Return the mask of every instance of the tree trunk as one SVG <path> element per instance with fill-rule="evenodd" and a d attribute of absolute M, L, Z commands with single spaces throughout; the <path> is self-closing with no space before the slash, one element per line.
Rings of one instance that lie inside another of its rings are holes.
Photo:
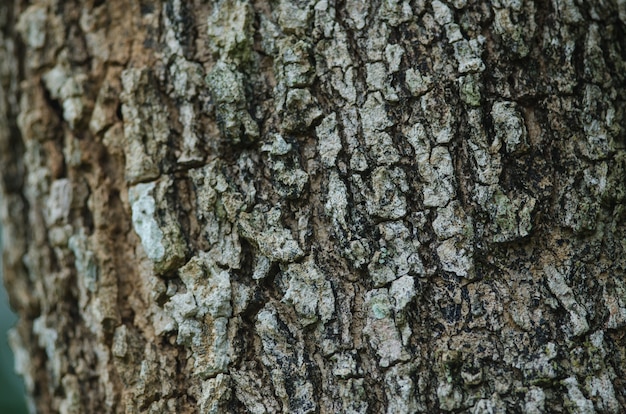
<path fill-rule="evenodd" d="M 88 0 L 8 0 L 0 5 L 0 198 L 2 203 L 4 279 L 21 320 L 11 336 L 19 370 L 25 379 L 33 410 L 43 413 L 236 413 L 595 412 L 626 412 L 626 132 L 626 2 L 557 0 L 343 1 L 324 0 L 112 1 Z"/>

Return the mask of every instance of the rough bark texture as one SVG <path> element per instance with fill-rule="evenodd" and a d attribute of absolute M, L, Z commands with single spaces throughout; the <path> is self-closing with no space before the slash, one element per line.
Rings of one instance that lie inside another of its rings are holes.
<path fill-rule="evenodd" d="M 626 144 L 624 95 L 626 87 L 626 3 L 622 0 L 365 1 L 129 0 L 7 0 L 0 5 L 0 164 L 5 280 L 21 319 L 11 338 L 34 407 L 41 413 L 190 412 L 312 413 L 523 412 L 617 413 L 626 411 Z"/>

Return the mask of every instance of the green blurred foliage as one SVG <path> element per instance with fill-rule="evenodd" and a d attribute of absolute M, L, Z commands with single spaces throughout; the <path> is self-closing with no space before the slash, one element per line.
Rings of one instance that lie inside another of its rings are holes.
<path fill-rule="evenodd" d="M 24 395 L 24 388 L 22 380 L 14 371 L 14 364 L 13 355 L 8 343 L 7 331 L 15 322 L 16 318 L 9 308 L 6 293 L 3 285 L 0 294 L 0 413 L 15 414 L 27 413 Z"/>
<path fill-rule="evenodd" d="M 22 379 L 18 377 L 14 370 L 14 360 L 13 355 L 8 343 L 8 331 L 14 324 L 17 318 L 13 313 L 10 308 L 7 295 L 4 287 L 2 273 L 2 228 L 0 225 L 0 413 L 5 414 L 24 414 L 28 412 L 26 407 L 24 385 Z"/>

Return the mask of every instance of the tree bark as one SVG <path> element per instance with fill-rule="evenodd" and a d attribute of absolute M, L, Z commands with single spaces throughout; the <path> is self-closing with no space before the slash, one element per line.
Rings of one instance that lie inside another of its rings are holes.
<path fill-rule="evenodd" d="M 475 0 L 425 1 L 242 0 L 190 1 L 9 0 L 0 5 L 0 199 L 2 204 L 4 278 L 20 320 L 11 337 L 19 372 L 24 376 L 32 409 L 42 413 L 224 413 L 305 413 L 526 412 L 618 413 L 626 411 L 626 137 L 624 129 L 626 77 L 626 1 Z"/>

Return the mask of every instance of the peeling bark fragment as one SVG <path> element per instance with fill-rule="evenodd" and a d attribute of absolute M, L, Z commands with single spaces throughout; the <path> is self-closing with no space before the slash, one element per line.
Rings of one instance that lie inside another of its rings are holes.
<path fill-rule="evenodd" d="M 281 125 L 284 131 L 289 132 L 301 132 L 305 131 L 312 126 L 315 121 L 321 117 L 323 113 L 315 97 L 313 97 L 308 89 L 292 89 L 287 92 L 286 99 L 284 117 Z"/>
<path fill-rule="evenodd" d="M 205 253 L 193 258 L 186 264 L 178 270 L 179 276 L 187 288 L 187 292 L 175 293 L 165 305 L 166 312 L 176 321 L 178 329 L 177 342 L 190 348 L 193 358 L 194 374 L 203 379 L 214 377 L 226 372 L 230 361 L 230 341 L 228 337 L 228 322 L 232 314 L 232 291 L 230 279 L 230 275 L 224 270 L 219 269 L 209 254 Z"/>
<path fill-rule="evenodd" d="M 385 51 L 385 61 L 387 65 L 388 69 L 390 73 L 395 73 L 399 71 L 401 66 L 402 58 L 405 53 L 405 51 L 400 45 L 396 44 L 391 44 L 386 46 Z"/>
<path fill-rule="evenodd" d="M 297 154 L 293 149 L 291 144 L 288 144 L 280 134 L 272 134 L 273 141 L 263 146 L 260 151 L 269 153 L 269 166 L 273 174 L 273 180 L 276 185 L 277 192 L 284 198 L 297 199 L 301 195 L 309 178 L 308 174 L 300 168 L 299 161 Z"/>
<path fill-rule="evenodd" d="M 386 396 L 389 402 L 386 411 L 388 414 L 401 413 L 415 413 L 424 411 L 424 406 L 418 403 L 416 396 L 417 392 L 412 376 L 412 371 L 416 369 L 412 364 L 399 364 L 390 368 L 385 374 L 385 390 Z"/>
<path fill-rule="evenodd" d="M 20 14 L 16 29 L 19 31 L 22 38 L 30 48 L 37 49 L 41 48 L 45 45 L 46 37 L 46 32 L 45 27 L 47 20 L 47 11 L 45 5 L 32 5 Z"/>
<path fill-rule="evenodd" d="M 394 102 L 398 101 L 399 99 L 396 89 L 392 86 L 391 75 L 387 70 L 387 68 L 384 62 L 375 62 L 366 64 L 366 69 L 367 75 L 366 82 L 370 91 L 379 91 L 382 93 L 386 100 Z"/>
<path fill-rule="evenodd" d="M 348 14 L 347 22 L 350 28 L 353 30 L 359 31 L 365 27 L 367 18 L 369 13 L 370 3 L 364 3 L 358 0 L 347 0 L 345 8 Z"/>
<path fill-rule="evenodd" d="M 409 1 L 391 0 L 386 0 L 382 2 L 378 12 L 381 19 L 388 22 L 390 26 L 395 27 L 403 23 L 410 21 L 413 16 L 411 5 Z"/>
<path fill-rule="evenodd" d="M 283 302 L 293 305 L 299 317 L 300 323 L 305 326 L 315 323 L 319 320 L 324 324 L 330 321 L 335 311 L 335 300 L 333 291 L 330 283 L 327 279 L 324 274 L 310 257 L 304 264 L 293 263 L 285 266 L 284 274 L 287 279 L 287 288 L 282 299 Z"/>
<path fill-rule="evenodd" d="M 268 385 L 260 378 L 256 374 L 254 370 L 241 370 L 231 373 L 231 377 L 235 385 L 235 397 L 244 404 L 247 410 L 253 414 L 263 414 L 277 412 L 280 410 L 280 406 Z"/>
<path fill-rule="evenodd" d="M 362 378 L 351 378 L 344 381 L 339 381 L 339 393 L 341 400 L 341 406 L 342 412 L 353 414 L 364 414 L 368 412 L 369 405 L 367 401 L 368 395 L 365 388 L 365 380 Z"/>
<path fill-rule="evenodd" d="M 313 14 L 314 1 L 306 0 L 293 1 L 289 0 L 279 0 L 276 12 L 278 22 L 285 33 L 302 35 L 306 32 Z"/>
<path fill-rule="evenodd" d="M 495 1 L 493 5 L 494 15 L 493 28 L 495 33 L 501 37 L 502 43 L 507 49 L 507 51 L 520 58 L 528 55 L 530 51 L 530 42 L 533 37 L 536 26 L 534 19 L 535 11 L 535 4 L 531 1 Z M 566 2 L 558 2 L 562 4 Z"/>
<path fill-rule="evenodd" d="M 583 154 L 593 160 L 605 159 L 614 151 L 613 132 L 613 120 L 615 109 L 604 99 L 602 90 L 597 85 L 587 84 L 584 90 L 584 99 L 583 103 L 584 107 L 595 110 L 586 111 L 580 114 L 580 117 L 586 138 L 586 142 L 582 141 L 580 146 Z"/>
<path fill-rule="evenodd" d="M 278 80 L 287 88 L 300 88 L 310 86 L 313 82 L 315 78 L 315 74 L 314 67 L 311 63 L 311 51 L 312 47 L 310 43 L 290 36 L 277 42 L 280 58 L 275 64 L 275 68 L 278 74 Z"/>
<path fill-rule="evenodd" d="M 73 73 L 70 68 L 68 63 L 63 63 L 59 64 L 44 74 L 42 78 L 50 94 L 51 98 L 60 100 L 62 107 L 64 120 L 67 121 L 72 130 L 83 120 L 90 106 L 86 106 L 89 102 L 85 97 L 86 93 L 85 86 L 89 81 L 88 76 L 82 73 Z"/>
<path fill-rule="evenodd" d="M 456 134 L 456 127 L 451 105 L 447 103 L 441 93 L 437 91 L 431 91 L 421 97 L 420 101 L 422 110 L 424 114 L 437 114 L 437 116 L 428 118 L 428 124 L 431 134 L 434 138 L 436 144 L 448 144 Z"/>
<path fill-rule="evenodd" d="M 155 271 L 160 274 L 173 269 L 182 264 L 185 258 L 187 250 L 187 245 L 185 241 L 177 218 L 172 216 L 173 211 L 165 208 L 168 203 L 167 194 L 173 184 L 171 178 L 167 177 L 157 182 L 137 184 L 129 189 L 129 201 L 131 205 L 133 226 L 140 239 L 147 257 L 153 262 Z"/>
<path fill-rule="evenodd" d="M 247 62 L 251 60 L 252 49 L 254 14 L 249 1 L 245 0 L 221 0 L 214 5 L 213 12 L 209 17 L 206 25 L 208 36 L 211 41 L 208 46 L 212 49 L 213 53 L 219 56 L 224 60 L 239 64 Z"/>
<path fill-rule="evenodd" d="M 487 204 L 488 211 L 492 220 L 492 237 L 494 242 L 508 242 L 528 236 L 532 229 L 532 216 L 536 203 L 535 199 L 523 193 L 512 199 L 507 195 L 503 194 L 500 190 L 496 190 L 493 196 L 491 203 Z"/>
<path fill-rule="evenodd" d="M 545 408 L 545 394 L 541 388 L 533 386 L 526 392 L 525 399 L 524 409 L 526 413 L 533 414 L 540 414 L 544 412 Z"/>
<path fill-rule="evenodd" d="M 423 191 L 424 205 L 427 207 L 444 207 L 456 194 L 454 174 L 451 156 L 447 148 L 439 146 L 433 149 L 428 160 L 424 160 L 424 163 L 419 163 L 420 173 L 423 179 L 427 181 L 424 186 Z"/>
<path fill-rule="evenodd" d="M 203 382 L 200 400 L 200 414 L 219 414 L 227 411 L 232 395 L 231 379 L 229 375 L 219 374 L 215 377 Z"/>
<path fill-rule="evenodd" d="M 528 147 L 528 143 L 527 132 L 524 120 L 516 104 L 512 102 L 500 101 L 493 104 L 491 112 L 491 116 L 493 120 L 496 138 L 499 142 L 496 146 L 504 144 L 507 152 L 512 153 L 517 153 L 525 151 Z"/>
<path fill-rule="evenodd" d="M 111 75 L 109 75 L 100 89 L 96 99 L 89 123 L 89 130 L 94 134 L 100 133 L 111 126 L 118 121 L 116 112 L 121 88 L 121 82 L 116 73 L 111 70 Z"/>
<path fill-rule="evenodd" d="M 472 169 L 476 175 L 476 182 L 473 194 L 474 198 L 483 209 L 488 210 L 491 198 L 497 189 L 500 181 L 500 175 L 502 171 L 502 164 L 501 157 L 498 151 L 501 145 L 500 140 L 495 140 L 491 144 L 487 140 L 487 135 L 481 121 L 482 113 L 478 108 L 470 111 L 468 115 L 468 122 L 471 128 L 471 133 L 468 145 L 471 152 L 470 156 Z"/>
<path fill-rule="evenodd" d="M 71 182 L 67 179 L 59 179 L 52 182 L 50 190 L 50 195 L 48 199 L 46 215 L 46 221 L 48 226 L 67 223 L 72 203 L 73 191 Z"/>
<path fill-rule="evenodd" d="M 89 243 L 87 237 L 83 234 L 78 234 L 70 237 L 68 244 L 69 249 L 73 252 L 75 259 L 74 264 L 78 275 L 81 279 L 79 286 L 84 287 L 89 291 L 93 293 L 98 290 L 99 274 L 99 269 L 95 260 L 94 253 L 89 248 Z"/>
<path fill-rule="evenodd" d="M 432 223 L 433 229 L 439 240 L 444 240 L 456 236 L 464 236 L 471 240 L 474 232 L 471 218 L 467 216 L 461 205 L 458 201 L 455 200 L 450 202 L 447 206 L 437 209 L 437 216 Z"/>
<path fill-rule="evenodd" d="M 126 179 L 129 184 L 153 180 L 159 177 L 162 171 L 164 161 L 167 154 L 167 144 L 169 137 L 169 117 L 162 105 L 159 93 L 157 92 L 153 73 L 148 69 L 140 69 L 132 68 L 122 71 L 122 83 L 124 90 L 121 96 L 124 121 L 124 152 L 127 160 L 133 160 L 126 163 Z"/>
<path fill-rule="evenodd" d="M 380 92 L 369 93 L 366 101 L 363 105 L 359 112 L 363 128 L 364 134 L 374 134 L 372 133 L 383 131 L 387 128 L 393 125 L 392 121 L 388 118 L 385 102 Z"/>
<path fill-rule="evenodd" d="M 606 306 L 609 316 L 608 315 L 607 327 L 610 329 L 617 329 L 626 326 L 626 283 L 619 280 L 615 282 L 615 291 L 616 296 L 609 295 L 606 289 L 603 289 L 603 297 L 606 302 Z"/>
<path fill-rule="evenodd" d="M 399 278 L 408 274 L 415 275 L 420 275 L 424 273 L 424 269 L 418 251 L 420 245 L 418 241 L 411 238 L 407 227 L 401 222 L 387 222 L 378 226 L 382 237 L 379 241 L 380 249 L 374 252 L 372 259 L 368 267 L 369 274 L 375 287 L 380 287 Z"/>
<path fill-rule="evenodd" d="M 292 236 L 291 231 L 281 226 L 279 222 L 281 215 L 281 210 L 277 207 L 265 213 L 259 209 L 255 209 L 252 213 L 240 213 L 239 229 L 241 236 L 247 239 L 258 246 L 260 252 L 274 262 L 278 261 L 287 263 L 292 262 L 304 256 L 304 252 L 300 247 L 297 241 Z"/>
<path fill-rule="evenodd" d="M 604 69 L 606 64 L 603 56 L 603 52 L 599 44 L 601 43 L 600 28 L 597 24 L 591 24 L 588 29 L 588 33 L 585 42 L 584 72 L 585 78 L 590 82 L 595 84 L 602 85 L 608 81 L 606 73 Z M 575 6 L 572 4 L 573 9 L 577 10 Z"/>
<path fill-rule="evenodd" d="M 320 124 L 316 128 L 316 134 L 318 138 L 318 151 L 320 155 L 323 167 L 329 168 L 334 166 L 338 155 L 342 148 L 342 145 L 337 126 L 336 115 L 337 114 L 333 113 L 324 118 Z"/>
<path fill-rule="evenodd" d="M 350 67 L 354 66 L 351 54 L 348 49 L 347 36 L 346 32 L 341 27 L 338 23 L 333 24 L 333 38 L 321 40 L 316 46 L 316 52 L 324 58 L 322 59 L 318 59 L 319 62 L 324 62 L 327 70 L 335 68 L 341 69 L 340 73 L 344 73 Z"/>
<path fill-rule="evenodd" d="M 295 339 L 284 321 L 280 319 L 277 311 L 270 305 L 261 310 L 257 316 L 255 328 L 261 339 L 263 347 L 263 354 L 262 359 L 264 364 L 271 373 L 271 378 L 277 397 L 281 400 L 283 411 L 300 414 L 313 413 L 318 408 L 314 398 L 313 386 L 309 380 L 310 376 L 304 359 L 303 350 L 299 349 Z"/>
<path fill-rule="evenodd" d="M 469 41 L 465 40 L 458 41 L 453 44 L 456 59 L 458 63 L 458 71 L 463 74 L 466 73 L 483 72 L 485 69 L 485 65 L 480 56 L 481 54 L 481 44 L 483 39 L 475 40 L 473 39 Z"/>
<path fill-rule="evenodd" d="M 407 211 L 406 199 L 403 193 L 409 190 L 406 181 L 406 174 L 399 168 L 389 170 L 379 166 L 372 174 L 371 179 L 371 194 L 367 196 L 366 202 L 367 206 L 367 210 L 370 215 L 386 219 L 397 219 L 406 215 Z"/>
<path fill-rule="evenodd" d="M 480 89 L 479 77 L 475 74 L 470 74 L 468 75 L 459 77 L 458 81 L 459 83 L 459 92 L 461 100 L 471 107 L 479 107 L 481 104 L 482 95 Z"/>
<path fill-rule="evenodd" d="M 333 375 L 343 379 L 362 374 L 358 368 L 355 358 L 357 353 L 353 351 L 353 352 L 333 354 L 331 358 L 334 364 L 334 367 L 332 371 Z"/>
<path fill-rule="evenodd" d="M 597 218 L 601 211 L 601 201 L 606 194 L 607 186 L 607 167 L 606 163 L 602 162 L 594 165 L 584 170 L 582 178 L 572 185 L 567 193 L 562 196 L 563 211 L 560 211 L 563 225 L 569 227 L 577 233 L 587 233 L 595 230 L 597 225 Z"/>
<path fill-rule="evenodd" d="M 456 236 L 445 240 L 438 246 L 436 251 L 442 266 L 443 270 L 455 273 L 457 276 L 466 278 L 471 280 L 475 277 L 474 258 L 474 249 L 472 244 L 467 241 L 464 237 Z"/>
<path fill-rule="evenodd" d="M 344 233 L 348 231 L 347 217 L 348 209 L 347 188 L 337 173 L 331 173 L 330 179 L 329 179 L 327 200 L 325 207 L 326 212 L 332 217 L 333 223 L 337 232 L 341 229 Z"/>
<path fill-rule="evenodd" d="M 232 141 L 234 144 L 247 143 L 254 141 L 259 137 L 259 130 L 258 125 L 248 111 L 248 106 L 244 89 L 244 79 L 242 73 L 239 72 L 234 65 L 219 61 L 209 74 L 206 79 L 208 85 L 215 104 L 216 114 L 221 133 L 228 141 Z"/>
<path fill-rule="evenodd" d="M 570 315 L 570 328 L 568 334 L 572 336 L 579 336 L 585 333 L 589 330 L 589 324 L 587 320 L 587 311 L 584 306 L 578 303 L 571 288 L 566 283 L 564 274 L 552 265 L 546 264 L 543 269 L 547 277 L 547 281 L 549 289 L 557 298 Z"/>
<path fill-rule="evenodd" d="M 569 377 L 562 381 L 563 385 L 567 387 L 568 392 L 566 397 L 566 406 L 568 406 L 572 412 L 583 414 L 591 414 L 596 412 L 593 405 L 592 401 L 588 400 L 584 395 L 579 388 L 578 380 L 574 377 Z"/>
<path fill-rule="evenodd" d="M 376 352 L 379 358 L 378 364 L 382 367 L 388 367 L 392 364 L 399 361 L 405 361 L 410 358 L 403 346 L 394 318 L 393 306 L 387 289 L 375 289 L 366 294 L 364 305 L 364 311 L 367 312 L 367 321 L 363 333 L 368 337 L 370 345 Z"/>
<path fill-rule="evenodd" d="M 423 75 L 420 71 L 416 69 L 410 68 L 405 73 L 405 81 L 408 88 L 411 93 L 416 97 L 420 96 L 427 92 L 432 86 L 432 78 L 427 75 Z"/>
<path fill-rule="evenodd" d="M 253 182 L 239 182 L 236 187 L 231 180 L 226 178 L 221 172 L 221 163 L 213 162 L 201 168 L 189 170 L 189 175 L 195 188 L 196 208 L 195 214 L 200 226 L 202 235 L 211 246 L 211 251 L 218 263 L 222 264 L 234 269 L 239 268 L 241 257 L 241 248 L 235 225 L 240 212 L 251 206 L 256 194 L 256 190 Z M 244 168 L 246 158 L 243 154 L 240 160 Z"/>
<path fill-rule="evenodd" d="M 424 204 L 427 207 L 444 207 L 455 195 L 455 189 L 454 174 L 451 157 L 446 147 L 439 146 L 432 149 L 425 129 L 422 124 L 415 124 L 405 133 L 408 141 L 414 149 L 418 171 L 421 177 L 425 182 L 422 192 L 423 192 Z"/>
<path fill-rule="evenodd" d="M 187 60 L 179 56 L 175 56 L 173 61 L 169 66 L 168 70 L 173 89 L 173 94 L 181 103 L 179 109 L 178 119 L 183 128 L 182 135 L 182 151 L 177 161 L 182 164 L 197 164 L 203 160 L 204 155 L 196 126 L 199 115 L 196 110 L 195 100 L 206 98 L 206 86 L 202 78 L 203 72 L 201 65 Z"/>

